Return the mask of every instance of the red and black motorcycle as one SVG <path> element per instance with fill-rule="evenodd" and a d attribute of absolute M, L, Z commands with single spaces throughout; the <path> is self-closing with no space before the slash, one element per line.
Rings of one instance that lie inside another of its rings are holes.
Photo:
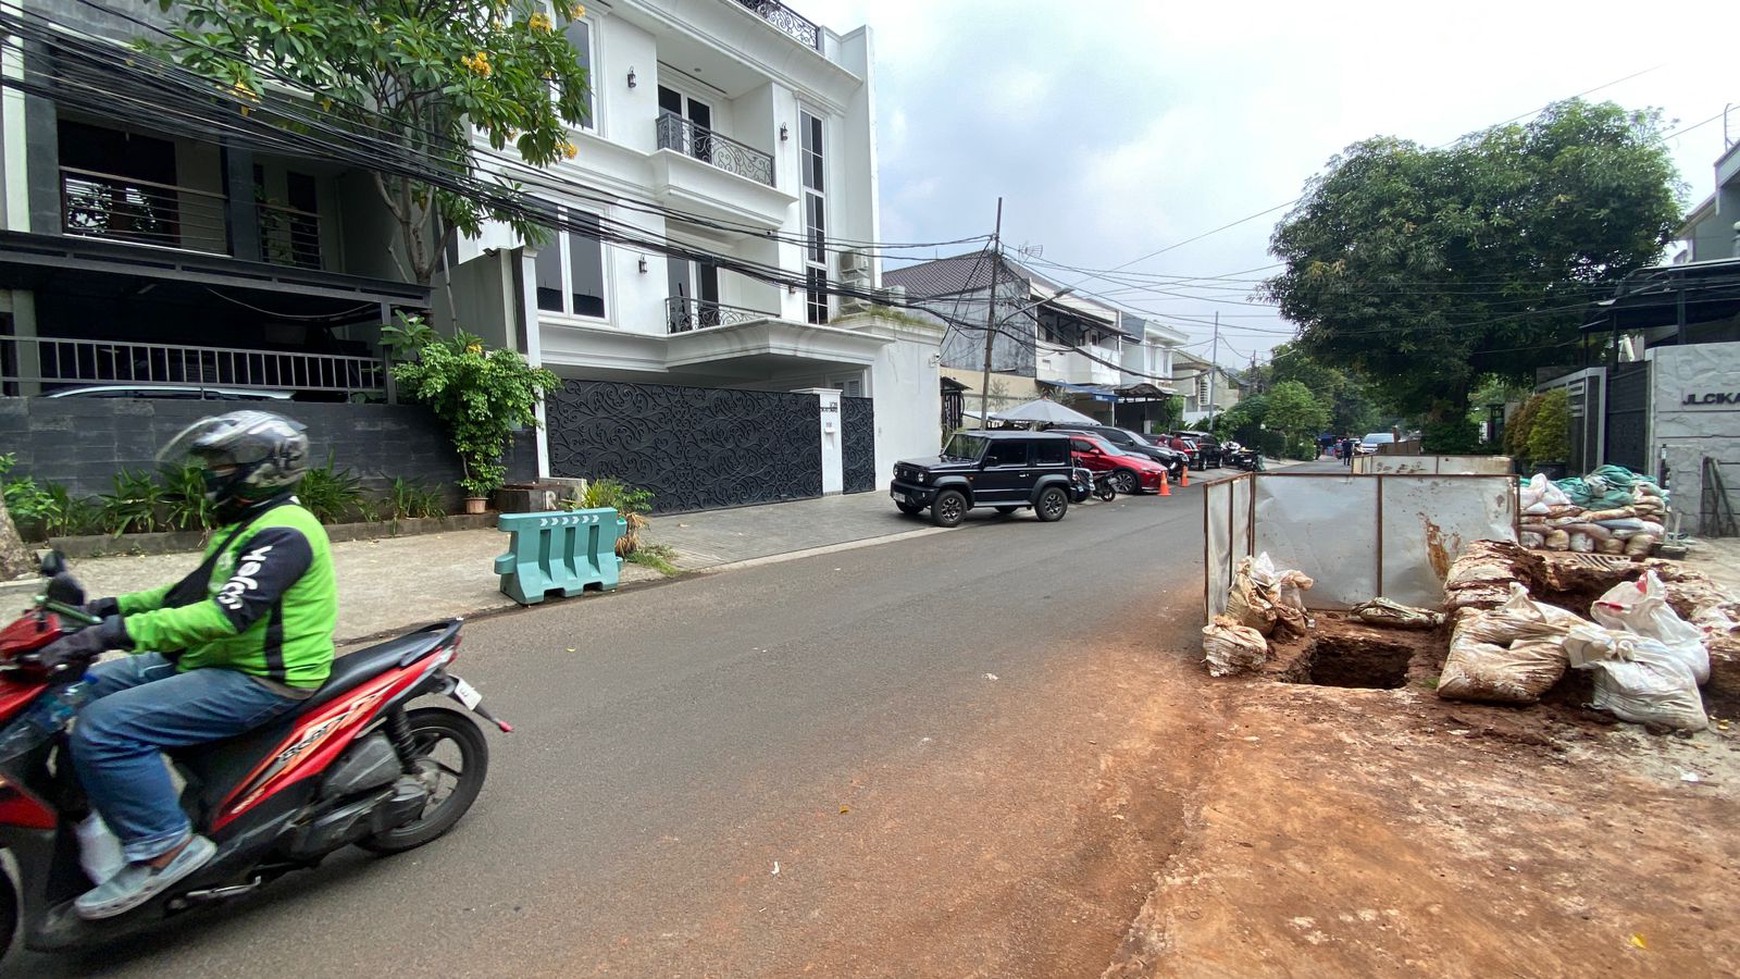
<path fill-rule="evenodd" d="M 197 830 L 218 845 L 211 862 L 145 904 L 112 918 L 86 922 L 75 913 L 72 900 L 95 884 L 83 869 L 76 827 L 89 812 L 66 751 L 65 722 L 44 720 L 53 713 L 32 705 L 59 696 L 66 683 L 49 679 L 34 655 L 64 633 L 92 622 L 82 611 L 83 593 L 56 553 L 42 564 L 48 584 L 32 609 L 0 631 L 0 847 L 15 857 L 16 879 L 0 873 L 0 954 L 4 955 L 21 917 L 25 947 L 42 951 L 66 950 L 107 940 L 186 911 L 238 897 L 291 870 L 314 867 L 324 856 L 351 844 L 385 855 L 433 841 L 453 827 L 476 799 L 487 773 L 488 748 L 480 726 L 466 713 L 442 705 L 409 706 L 417 697 L 448 696 L 505 732 L 512 730 L 481 706 L 478 691 L 448 671 L 460 643 L 461 619 L 439 623 L 338 658 L 326 683 L 288 715 L 246 735 L 170 753 L 186 784 L 180 800 Z"/>

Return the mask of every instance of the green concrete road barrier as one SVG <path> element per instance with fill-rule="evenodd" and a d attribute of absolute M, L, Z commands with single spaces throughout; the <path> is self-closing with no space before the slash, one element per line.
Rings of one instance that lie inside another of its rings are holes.
<path fill-rule="evenodd" d="M 615 552 L 615 544 L 626 528 L 626 522 L 613 507 L 565 512 L 501 514 L 497 529 L 511 534 L 508 551 L 495 559 L 494 568 L 501 577 L 500 591 L 522 605 L 542 603 L 550 591 L 560 591 L 564 597 L 573 597 L 588 589 L 608 591 L 618 588 L 623 560 Z"/>

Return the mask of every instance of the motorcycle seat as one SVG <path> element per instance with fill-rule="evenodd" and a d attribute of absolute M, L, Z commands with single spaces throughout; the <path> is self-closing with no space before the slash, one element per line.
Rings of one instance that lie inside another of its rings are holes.
<path fill-rule="evenodd" d="M 329 678 L 292 713 L 299 715 L 315 711 L 366 682 L 391 670 L 408 666 L 449 641 L 459 627 L 459 620 L 454 620 L 430 625 L 412 633 L 335 658 Z"/>

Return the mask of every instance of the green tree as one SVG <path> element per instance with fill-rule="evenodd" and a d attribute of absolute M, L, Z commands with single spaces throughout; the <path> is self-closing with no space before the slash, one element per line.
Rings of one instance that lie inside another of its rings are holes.
<path fill-rule="evenodd" d="M 1528 455 L 1534 462 L 1551 461 L 1563 462 L 1568 459 L 1570 448 L 1570 405 L 1568 392 L 1562 387 L 1543 394 L 1539 403 L 1527 436 Z"/>
<path fill-rule="evenodd" d="M 164 10 L 178 9 L 182 26 L 162 44 L 142 44 L 254 101 L 270 79 L 289 79 L 335 123 L 365 135 L 383 137 L 449 171 L 475 178 L 479 168 L 471 137 L 475 129 L 497 151 L 511 144 L 527 163 L 546 167 L 577 154 L 567 126 L 584 124 L 589 116 L 588 78 L 563 27 L 584 8 L 562 0 L 360 0 L 158 0 Z M 452 234 L 479 235 L 484 219 L 504 220 L 523 236 L 538 240 L 544 233 L 521 218 L 405 176 L 375 172 L 375 186 L 398 225 L 401 249 L 392 255 L 409 280 L 428 285 Z"/>
<path fill-rule="evenodd" d="M 1312 356 L 1294 342 L 1279 344 L 1271 351 L 1271 364 L 1257 370 L 1267 370 L 1264 387 L 1284 381 L 1293 380 L 1303 384 L 1328 405 L 1330 413 L 1326 428 L 1337 434 L 1370 431 L 1377 426 L 1379 413 L 1365 381 L 1353 373 L 1330 365 Z"/>
<path fill-rule="evenodd" d="M 1263 423 L 1266 428 L 1279 433 L 1285 441 L 1287 453 L 1297 456 L 1304 452 L 1303 446 L 1313 440 L 1329 421 L 1330 411 L 1326 404 L 1300 381 L 1288 380 L 1277 382 L 1265 396 L 1266 402 Z"/>
<path fill-rule="evenodd" d="M 1571 100 L 1553 105 L 1527 124 L 1504 125 L 1475 133 L 1442 150 L 1381 136 L 1354 145 L 1309 182 L 1302 202 L 1279 224 L 1271 239 L 1271 250 L 1286 266 L 1263 290 L 1299 328 L 1299 347 L 1320 360 L 1348 367 L 1368 381 L 1379 400 L 1403 414 L 1438 419 L 1466 414 L 1471 388 L 1485 375 L 1527 380 L 1535 368 L 1559 360 L 1574 341 L 1585 303 L 1611 281 L 1657 258 L 1680 219 L 1677 176 L 1662 138 L 1660 113 Z"/>

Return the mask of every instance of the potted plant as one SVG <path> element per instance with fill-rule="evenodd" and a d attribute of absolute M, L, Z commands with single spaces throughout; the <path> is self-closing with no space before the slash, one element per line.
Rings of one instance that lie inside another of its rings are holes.
<path fill-rule="evenodd" d="M 519 354 L 505 349 L 487 350 L 480 338 L 462 331 L 449 338 L 440 337 L 419 317 L 399 316 L 382 330 L 382 343 L 397 356 L 412 355 L 393 366 L 391 375 L 405 397 L 430 408 L 447 430 L 464 469 L 458 484 L 464 495 L 466 513 L 483 513 L 489 493 L 505 482 L 506 470 L 500 461 L 516 430 L 537 424 L 535 408 L 546 392 L 560 384 L 558 378 L 548 370 L 531 366 Z"/>

